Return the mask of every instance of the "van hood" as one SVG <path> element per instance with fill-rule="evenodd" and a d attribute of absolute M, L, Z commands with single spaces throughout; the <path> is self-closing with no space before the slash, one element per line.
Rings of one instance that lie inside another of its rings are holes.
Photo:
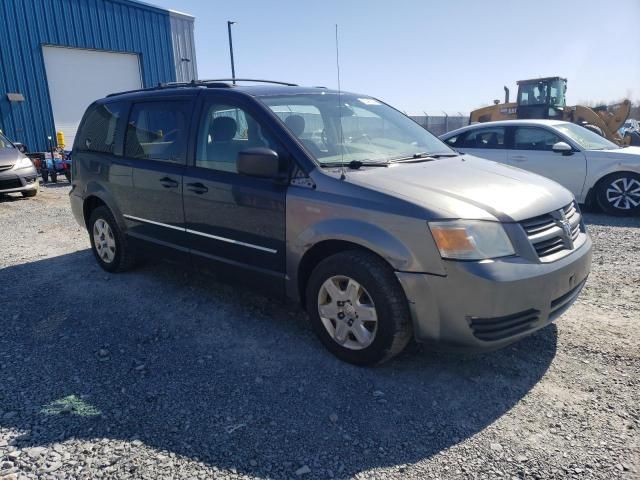
<path fill-rule="evenodd" d="M 20 159 L 24 156 L 18 149 L 14 148 L 0 148 L 0 167 L 13 165 Z"/>
<path fill-rule="evenodd" d="M 573 196 L 568 190 L 552 180 L 520 169 L 468 155 L 416 163 L 393 164 L 387 168 L 374 167 L 361 170 L 356 174 L 346 174 L 349 182 L 405 199 L 426 209 L 433 218 L 455 218 L 497 220 L 504 222 L 519 221 L 559 209 L 571 203 Z"/>

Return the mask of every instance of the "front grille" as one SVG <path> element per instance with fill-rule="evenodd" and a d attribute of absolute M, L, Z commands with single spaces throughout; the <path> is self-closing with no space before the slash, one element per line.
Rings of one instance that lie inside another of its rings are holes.
<path fill-rule="evenodd" d="M 21 182 L 20 179 L 16 178 L 14 179 L 4 180 L 0 180 L 0 190 L 5 190 L 23 187 Z"/>
<path fill-rule="evenodd" d="M 528 310 L 505 316 L 484 318 L 480 317 L 469 317 L 469 322 L 473 333 L 476 338 L 486 341 L 492 341 L 504 339 L 530 330 L 539 319 L 540 311 L 533 309 Z"/>
<path fill-rule="evenodd" d="M 12 168 L 13 168 L 14 165 L 12 164 L 10 165 L 4 165 L 0 166 L 0 172 L 8 170 Z"/>
<path fill-rule="evenodd" d="M 525 220 L 520 223 L 540 259 L 544 260 L 561 251 L 573 249 L 573 242 L 577 240 L 581 229 L 581 215 L 575 202 L 573 202 L 559 210 Z M 564 220 L 568 223 L 569 231 L 565 231 L 563 227 Z"/>

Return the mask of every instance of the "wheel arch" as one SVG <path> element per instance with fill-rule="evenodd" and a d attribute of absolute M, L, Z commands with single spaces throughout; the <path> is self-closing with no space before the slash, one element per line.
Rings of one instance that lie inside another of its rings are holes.
<path fill-rule="evenodd" d="M 87 190 L 83 200 L 82 207 L 84 222 L 86 227 L 88 228 L 88 222 L 92 211 L 100 206 L 105 206 L 111 211 L 119 227 L 124 231 L 126 226 L 124 220 L 115 200 L 110 193 L 98 184 L 91 184 L 87 186 Z"/>
<path fill-rule="evenodd" d="M 297 271 L 297 296 L 303 308 L 306 306 L 306 290 L 308 281 L 313 271 L 317 265 L 325 259 L 336 254 L 347 251 L 360 251 L 369 253 L 374 255 L 391 267 L 393 266 L 383 257 L 375 251 L 351 240 L 333 239 L 326 239 L 315 244 L 304 253 L 299 263 Z"/>

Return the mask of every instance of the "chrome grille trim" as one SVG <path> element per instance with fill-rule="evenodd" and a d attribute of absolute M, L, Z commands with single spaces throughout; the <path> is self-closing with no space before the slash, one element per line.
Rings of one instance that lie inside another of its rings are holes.
<path fill-rule="evenodd" d="M 569 252 L 575 248 L 574 243 L 579 238 L 581 231 L 581 215 L 575 200 L 561 209 L 542 215 L 525 220 L 520 223 L 531 244 L 535 250 L 540 260 L 545 261 L 550 257 L 564 251 Z"/>

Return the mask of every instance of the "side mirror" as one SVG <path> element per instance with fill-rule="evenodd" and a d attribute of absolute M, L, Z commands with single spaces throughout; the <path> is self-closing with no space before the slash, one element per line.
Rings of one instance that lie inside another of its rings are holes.
<path fill-rule="evenodd" d="M 556 153 L 560 153 L 563 155 L 569 155 L 573 154 L 573 150 L 571 146 L 565 142 L 561 141 L 556 143 L 552 146 L 552 151 Z"/>
<path fill-rule="evenodd" d="M 28 153 L 26 146 L 22 144 L 16 144 L 17 148 L 20 152 L 25 154 Z"/>
<path fill-rule="evenodd" d="M 246 149 L 238 153 L 236 162 L 237 172 L 244 175 L 265 178 L 275 178 L 279 176 L 280 170 L 280 160 L 277 152 L 268 148 L 260 147 Z"/>

